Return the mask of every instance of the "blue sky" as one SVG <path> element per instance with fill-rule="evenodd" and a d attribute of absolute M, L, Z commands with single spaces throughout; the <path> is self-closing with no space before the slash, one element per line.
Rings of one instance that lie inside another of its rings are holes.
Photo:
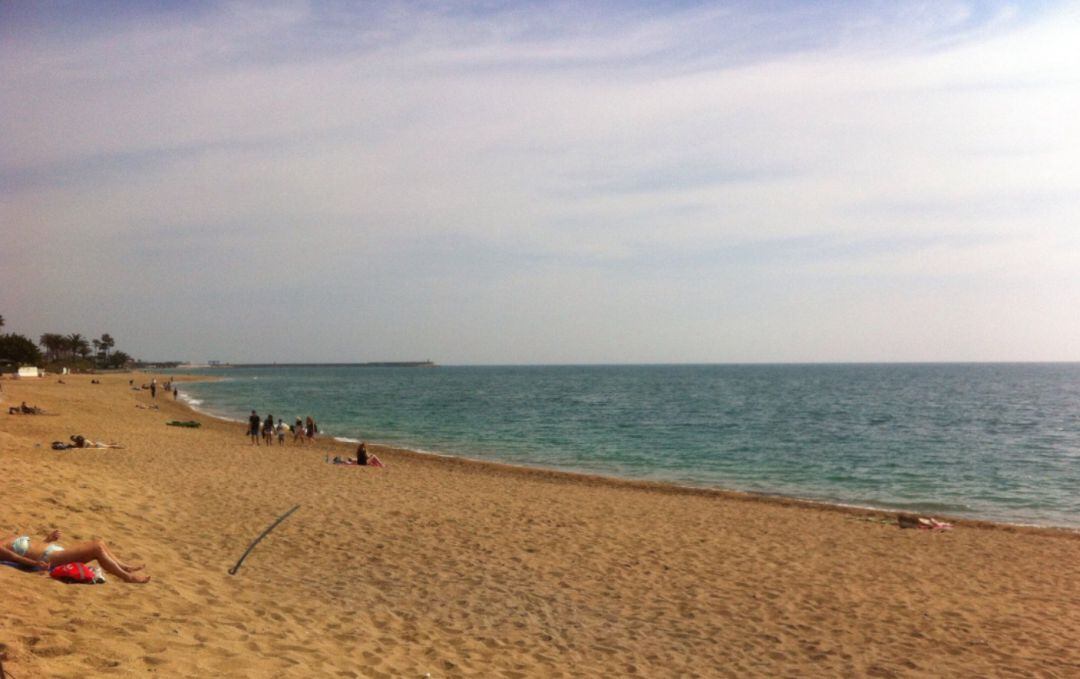
<path fill-rule="evenodd" d="M 1022 360 L 1080 360 L 1080 6 L 1076 3 L 927 2 L 563 3 L 14 3 L 0 4 L 0 311 L 13 332 L 111 333 L 122 347 L 142 358 L 251 361 L 433 360 L 448 363 Z"/>

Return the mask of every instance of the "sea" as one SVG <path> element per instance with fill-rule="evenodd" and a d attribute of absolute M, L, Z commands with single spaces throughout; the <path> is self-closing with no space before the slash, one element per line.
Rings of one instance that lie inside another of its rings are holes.
<path fill-rule="evenodd" d="M 184 383 L 181 395 L 198 410 L 244 421 L 252 409 L 290 422 L 312 415 L 324 436 L 381 443 L 426 452 L 535 467 L 791 497 L 829 503 L 1024 524 L 1080 529 L 1080 363 L 1060 364 L 898 364 L 499 366 L 373 367 L 350 365 L 235 367 L 183 371 L 216 376 L 220 381 Z"/>

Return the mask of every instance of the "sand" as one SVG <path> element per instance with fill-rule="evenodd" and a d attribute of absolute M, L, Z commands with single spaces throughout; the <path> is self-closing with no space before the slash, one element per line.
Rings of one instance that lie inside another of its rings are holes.
<path fill-rule="evenodd" d="M 65 531 L 65 542 L 101 537 L 124 559 L 147 562 L 151 584 L 65 585 L 47 578 L 0 566 L 0 650 L 14 677 L 335 677 L 838 676 L 1080 676 L 1080 538 L 1074 532 L 962 523 L 948 533 L 903 530 L 882 521 L 890 515 L 458 461 L 375 447 L 388 469 L 325 465 L 323 456 L 353 452 L 342 445 L 252 447 L 239 425 L 193 413 L 159 393 L 160 411 L 142 410 L 151 394 L 128 388 L 129 375 L 105 375 L 96 386 L 85 376 L 3 383 L 4 414 L 0 414 L 0 531 L 42 535 L 55 526 Z M 73 434 L 125 443 L 124 450 L 51 451 L 47 444 Z M 297 503 L 302 507 L 257 546 L 235 577 L 227 573 L 249 544 L 273 520 Z M 24 400 L 59 414 L 55 416 L 8 416 L 5 408 Z M 201 429 L 167 427 L 165 420 L 194 418 L 204 423 Z"/>

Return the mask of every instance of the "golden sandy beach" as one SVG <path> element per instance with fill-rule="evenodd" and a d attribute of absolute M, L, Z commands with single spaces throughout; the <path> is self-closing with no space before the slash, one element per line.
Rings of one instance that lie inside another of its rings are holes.
<path fill-rule="evenodd" d="M 325 465 L 325 454 L 352 454 L 352 448 L 323 441 L 312 447 L 252 447 L 239 424 L 213 420 L 159 395 L 160 412 L 136 408 L 151 403 L 150 392 L 129 389 L 150 375 L 101 375 L 102 385 L 91 385 L 89 376 L 3 382 L 0 440 L 3 497 L 0 531 L 41 536 L 53 528 L 65 530 L 65 542 L 101 536 L 125 559 L 146 562 L 151 584 L 78 586 L 0 566 L 0 650 L 13 677 L 430 677 L 1019 676 L 1080 677 L 1080 537 L 1075 533 L 962 522 L 951 532 L 900 531 L 889 515 L 460 461 L 376 447 L 388 469 Z M 52 451 L 48 443 L 75 434 L 124 443 L 124 450 Z M 250 543 L 273 520 L 297 503 L 302 506 L 255 549 L 235 577 L 226 573 Z M 53 416 L 10 416 L 6 407 L 24 400 L 58 414 Z M 169 419 L 198 419 L 200 430 L 164 426 Z"/>

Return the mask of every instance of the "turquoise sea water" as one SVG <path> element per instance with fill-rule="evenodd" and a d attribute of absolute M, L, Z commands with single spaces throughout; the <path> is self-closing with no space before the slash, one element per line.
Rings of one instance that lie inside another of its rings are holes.
<path fill-rule="evenodd" d="M 184 395 L 205 411 L 244 420 L 252 408 L 287 420 L 313 415 L 325 434 L 473 458 L 617 476 L 759 492 L 840 503 L 1026 523 L 1080 528 L 1080 364 L 862 364 L 856 365 L 585 366 L 378 368 L 347 366 L 236 368 L 196 371 L 221 376 L 225 381 L 185 385 Z"/>

